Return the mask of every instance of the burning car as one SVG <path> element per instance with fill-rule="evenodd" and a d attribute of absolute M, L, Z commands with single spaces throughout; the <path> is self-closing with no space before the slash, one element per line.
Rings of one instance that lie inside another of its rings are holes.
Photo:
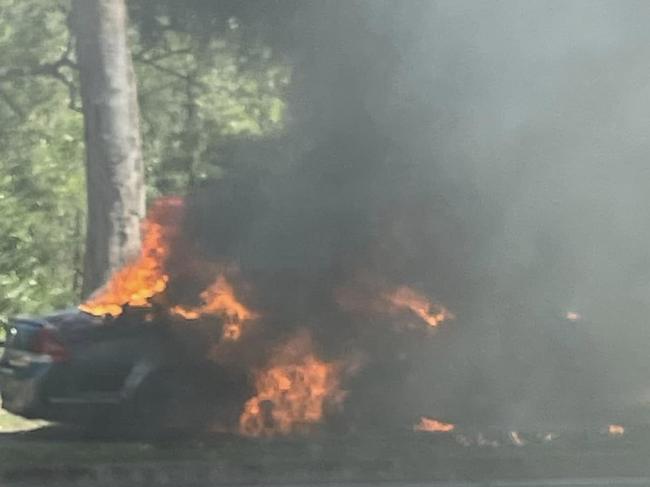
<path fill-rule="evenodd" d="M 237 371 L 210 362 L 197 353 L 200 346 L 190 340 L 179 338 L 170 324 L 148 322 L 141 312 L 129 310 L 107 325 L 107 318 L 99 318 L 76 309 L 36 318 L 25 317 L 13 319 L 8 326 L 5 352 L 0 361 L 0 384 L 4 408 L 13 413 L 32 418 L 40 418 L 90 427 L 149 434 L 160 431 L 171 430 L 190 432 L 204 429 L 214 415 L 236 421 L 236 406 L 249 394 L 246 377 Z"/>
<path fill-rule="evenodd" d="M 263 347 L 251 345 L 255 342 L 254 324 L 259 316 L 241 300 L 230 280 L 236 272 L 199 257 L 184 258 L 181 266 L 173 262 L 173 249 L 191 247 L 179 232 L 184 203 L 179 198 L 169 198 L 156 202 L 143 226 L 143 245 L 139 256 L 114 274 L 106 284 L 76 309 L 39 317 L 14 318 L 8 326 L 5 352 L 0 361 L 0 385 L 4 408 L 19 415 L 97 427 L 126 429 L 135 432 L 229 430 L 252 436 L 288 433 L 321 420 L 327 405 L 340 403 L 345 394 L 339 387 L 340 365 L 321 360 L 313 353 L 310 335 L 302 331 L 273 346 L 264 339 L 268 354 L 250 353 Z"/>
<path fill-rule="evenodd" d="M 504 431 L 546 430 L 548 424 L 590 422 L 603 425 L 619 419 L 610 402 L 594 399 L 601 382 L 593 380 L 595 365 L 574 360 L 575 355 L 587 357 L 591 343 L 583 338 L 585 321 L 575 312 L 554 320 L 541 313 L 537 323 L 528 333 L 536 333 L 537 353 L 553 359 L 527 362 L 515 356 L 531 380 L 520 383 L 490 378 L 475 368 L 470 381 L 451 365 L 459 358 L 445 350 L 450 330 L 462 327 L 447 327 L 456 315 L 416 287 L 372 273 L 346 274 L 331 280 L 327 273 L 257 272 L 237 267 L 226 253 L 207 255 L 186 227 L 186 202 L 172 196 L 155 202 L 144 222 L 140 255 L 112 274 L 107 283 L 75 309 L 46 316 L 15 318 L 7 327 L 7 345 L 0 363 L 0 385 L 4 408 L 23 416 L 140 432 L 173 431 L 228 431 L 251 437 L 301 434 L 325 425 L 351 430 L 401 428 L 464 435 L 501 425 Z M 447 396 L 446 403 L 433 401 L 426 387 L 457 384 L 460 390 L 438 388 L 438 394 Z M 507 407 L 496 404 L 502 396 L 513 398 Z M 535 413 L 539 408 L 548 413 L 535 424 Z M 470 394 L 481 400 L 465 401 Z M 535 399 L 528 404 L 521 397 Z M 520 411 L 532 411 L 529 418 Z"/>
<path fill-rule="evenodd" d="M 178 232 L 177 222 L 182 212 L 182 200 L 171 198 L 158 202 L 143 225 L 145 235 L 141 252 L 137 258 L 113 275 L 104 288 L 100 289 L 78 308 L 40 317 L 21 317 L 11 320 L 6 331 L 7 340 L 4 354 L 0 360 L 0 386 L 4 408 L 19 415 L 92 426 L 110 427 L 117 425 L 135 431 L 151 432 L 163 429 L 184 430 L 201 430 L 214 425 L 210 418 L 218 416 L 221 423 L 237 422 L 240 404 L 251 395 L 248 377 L 243 370 L 223 361 L 213 360 L 215 343 L 237 341 L 244 322 L 255 316 L 235 298 L 232 288 L 221 273 L 201 294 L 201 304 L 163 303 L 168 277 L 164 265 Z M 209 333 L 219 333 L 217 339 Z"/>
<path fill-rule="evenodd" d="M 386 390 L 386 380 L 401 382 L 401 366 L 393 367 L 391 361 L 403 362 L 404 353 L 395 353 L 398 341 L 418 341 L 435 333 L 440 324 L 455 317 L 451 312 L 408 286 L 354 282 L 333 291 L 322 288 L 320 276 L 311 283 L 292 274 L 287 282 L 277 275 L 256 278 L 256 284 L 265 290 L 263 299 L 251 292 L 237 267 L 205 256 L 183 229 L 184 203 L 180 198 L 164 198 L 153 205 L 144 223 L 141 254 L 111 276 L 106 284 L 75 309 L 40 317 L 17 317 L 8 324 L 6 350 L 0 361 L 0 385 L 4 408 L 19 415 L 71 423 L 148 432 L 222 430 L 249 436 L 287 435 L 306 431 L 342 409 L 349 396 L 345 383 L 371 355 L 380 357 L 386 371 L 371 380 L 371 390 Z M 335 347 L 328 347 L 319 331 L 325 329 L 315 315 L 311 326 L 296 319 L 294 309 L 318 309 L 324 300 L 329 311 L 320 314 L 340 329 Z M 373 400 L 373 393 L 360 396 L 355 417 L 368 417 L 364 401 Z M 385 324 L 367 340 L 368 322 Z M 273 289 L 283 288 L 281 297 L 273 294 Z M 349 349 L 337 345 L 348 342 Z"/>

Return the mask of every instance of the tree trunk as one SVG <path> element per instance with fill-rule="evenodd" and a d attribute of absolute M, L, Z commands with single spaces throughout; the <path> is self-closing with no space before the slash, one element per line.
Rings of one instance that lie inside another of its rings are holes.
<path fill-rule="evenodd" d="M 87 196 L 88 211 L 82 293 L 84 297 L 103 284 L 113 272 L 136 254 L 140 246 L 140 221 L 144 214 L 145 205 L 138 103 L 134 73 L 127 42 L 127 18 L 124 0 L 73 0 L 73 29 L 75 34 L 85 129 Z"/>

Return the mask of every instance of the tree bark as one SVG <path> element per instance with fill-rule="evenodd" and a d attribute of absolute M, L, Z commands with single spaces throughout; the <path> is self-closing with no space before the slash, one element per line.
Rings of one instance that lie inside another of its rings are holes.
<path fill-rule="evenodd" d="M 103 284 L 112 273 L 138 252 L 140 245 L 140 222 L 145 210 L 145 193 L 136 84 L 127 39 L 127 14 L 124 0 L 73 0 L 73 28 L 76 39 L 76 49 L 79 72 L 85 131 L 87 195 L 88 210 L 82 293 L 84 297 Z"/>

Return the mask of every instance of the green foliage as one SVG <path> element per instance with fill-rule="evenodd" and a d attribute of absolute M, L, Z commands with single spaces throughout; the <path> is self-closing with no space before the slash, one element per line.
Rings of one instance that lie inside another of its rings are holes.
<path fill-rule="evenodd" d="M 272 61 L 271 51 L 263 46 L 249 46 L 245 54 L 241 52 L 234 25 L 231 34 L 218 39 L 198 40 L 189 34 L 163 29 L 153 45 L 149 42 L 135 42 L 134 56 L 139 86 L 139 95 L 143 121 L 144 154 L 147 165 L 150 189 L 157 192 L 170 193 L 184 192 L 188 187 L 200 180 L 220 177 L 225 161 L 222 146 L 233 138 L 267 136 L 281 129 L 284 112 L 284 104 L 280 95 L 289 80 L 288 68 Z M 169 26 L 162 18 L 161 25 Z"/>
<path fill-rule="evenodd" d="M 0 321 L 10 314 L 38 312 L 73 305 L 77 299 L 85 229 L 85 193 L 83 155 L 83 123 L 81 113 L 70 108 L 76 104 L 77 83 L 70 52 L 70 37 L 66 22 L 69 6 L 68 0 L 0 0 L 0 132 L 3 142 L 0 146 L 0 271 Z M 265 136 L 281 130 L 284 116 L 283 88 L 288 84 L 289 70 L 275 59 L 268 47 L 247 39 L 245 47 L 235 22 L 216 38 L 206 39 L 196 34 L 175 30 L 169 20 L 157 17 L 153 35 L 143 35 L 140 29 L 134 28 L 132 43 L 141 104 L 144 153 L 149 194 L 183 193 L 195 182 L 222 176 L 226 162 L 222 148 L 235 138 Z M 141 27 L 141 23 L 134 19 L 134 26 Z"/>
<path fill-rule="evenodd" d="M 46 62 L 53 62 L 65 51 L 69 37 L 65 22 L 67 2 L 58 0 L 0 0 L 0 10 L 2 14 L 2 22 L 0 22 L 0 56 L 2 60 L 2 66 L 6 68 L 35 67 Z"/>
<path fill-rule="evenodd" d="M 68 89 L 57 80 L 41 74 L 29 75 L 45 63 L 53 62 L 65 52 L 68 40 L 64 11 L 52 0 L 28 1 L 1 0 L 0 5 L 3 17 L 0 27 L 0 64 L 12 71 L 0 80 L 0 131 L 3 142 L 0 146 L 0 302 L 0 319 L 15 313 L 36 312 L 72 304 L 75 292 L 73 284 L 79 264 L 82 217 L 84 194 L 82 155 L 82 122 L 80 114 L 68 108 Z"/>

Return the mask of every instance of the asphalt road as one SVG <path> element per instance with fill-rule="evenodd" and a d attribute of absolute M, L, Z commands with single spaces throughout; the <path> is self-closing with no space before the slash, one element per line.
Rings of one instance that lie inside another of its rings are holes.
<path fill-rule="evenodd" d="M 240 487 L 642 487 L 650 486 L 650 477 L 642 478 L 618 479 L 564 479 L 537 481 L 502 481 L 470 482 L 428 482 L 414 483 L 388 482 L 384 483 L 370 482 L 338 482 L 332 483 L 328 482 L 296 483 L 291 482 L 279 483 L 264 483 L 244 484 L 215 481 L 210 483 L 196 483 L 189 479 L 186 483 L 165 483 L 161 484 L 153 483 L 113 483 L 107 479 L 101 483 L 92 483 L 76 482 L 60 484 L 56 483 L 48 483 L 48 487 L 119 487 L 123 486 L 142 487 L 172 486 L 177 487 L 223 487 L 227 486 Z M 22 483 L 13 485 L 16 487 L 35 487 L 41 484 Z M 13 487 L 10 483 L 7 487 Z"/>
<path fill-rule="evenodd" d="M 414 435 L 340 438 L 324 436 L 307 439 L 280 439 L 252 440 L 234 436 L 216 436 L 195 440 L 152 443 L 114 439 L 88 438 L 78 431 L 53 425 L 20 432 L 20 427 L 36 425 L 6 422 L 7 429 L 0 433 L 0 487 L 157 487 L 269 486 L 368 487 L 561 487 L 650 486 L 650 435 L 632 436 L 614 440 L 572 442 L 567 439 L 548 445 L 485 447 L 461 447 L 449 436 Z"/>
<path fill-rule="evenodd" d="M 498 481 L 476 482 L 436 482 L 414 483 L 333 483 L 317 484 L 320 487 L 435 487 L 637 487 L 641 486 L 646 487 L 650 486 L 650 477 L 634 478 L 627 479 L 623 478 L 601 479 L 563 479 L 538 481 Z M 273 487 L 277 487 L 290 485 L 292 487 L 312 487 L 316 484 L 273 484 Z"/>

